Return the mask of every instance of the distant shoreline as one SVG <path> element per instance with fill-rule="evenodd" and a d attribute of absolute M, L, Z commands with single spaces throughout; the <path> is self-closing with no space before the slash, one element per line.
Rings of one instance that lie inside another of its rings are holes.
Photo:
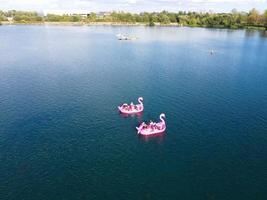
<path fill-rule="evenodd" d="M 152 27 L 148 25 L 150 24 L 144 23 L 131 23 L 113 22 L 89 22 L 91 23 L 85 22 L 26 22 L 22 23 L 16 22 L 10 22 L 2 21 L 0 25 L 33 25 L 62 26 L 143 26 Z M 264 30 L 262 31 L 267 30 L 263 27 L 247 26 L 243 28 L 238 28 L 220 27 L 216 27 L 198 26 L 194 26 L 186 25 L 184 26 L 177 23 L 173 23 L 165 24 L 155 23 L 154 26 L 157 27 L 182 27 L 201 28 L 221 29 L 236 30 Z"/>
<path fill-rule="evenodd" d="M 253 8 L 249 12 L 239 11 L 235 9 L 228 13 L 198 12 L 183 11 L 173 12 L 164 11 L 158 12 L 148 12 L 134 13 L 119 11 L 121 12 L 112 11 L 93 13 L 95 12 L 83 13 L 67 13 L 63 14 L 39 13 L 35 11 L 22 11 L 18 10 L 0 11 L 0 24 L 7 25 L 19 25 L 23 24 L 40 25 L 49 25 L 72 26 L 96 26 L 100 25 L 105 26 L 140 26 L 173 27 L 178 27 L 182 26 L 187 27 L 196 27 L 220 29 L 233 30 L 238 30 L 247 29 L 254 30 L 267 30 L 267 10 L 261 12 Z"/>
<path fill-rule="evenodd" d="M 1 21 L 2 25 L 56 25 L 54 26 L 58 25 L 75 26 L 88 26 L 101 25 L 118 26 L 150 26 L 146 23 L 131 23 L 113 22 L 89 22 L 91 23 L 85 22 L 27 22 L 23 23 L 15 22 L 9 22 Z M 177 23 L 172 23 L 168 24 L 155 24 L 155 26 L 177 26 L 181 27 L 182 26 Z"/>

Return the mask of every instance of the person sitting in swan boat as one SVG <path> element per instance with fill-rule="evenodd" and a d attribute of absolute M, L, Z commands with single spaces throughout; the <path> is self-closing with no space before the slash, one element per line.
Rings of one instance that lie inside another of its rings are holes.
<path fill-rule="evenodd" d="M 131 112 L 134 108 L 134 105 L 132 101 L 130 105 L 130 106 L 129 110 L 130 109 Z"/>

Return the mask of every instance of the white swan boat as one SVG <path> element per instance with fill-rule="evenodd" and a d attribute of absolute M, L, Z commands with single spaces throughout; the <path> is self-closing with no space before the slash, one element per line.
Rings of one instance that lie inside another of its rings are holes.
<path fill-rule="evenodd" d="M 116 35 L 119 41 L 120 40 L 136 40 L 137 38 L 138 37 L 134 37 L 122 34 L 118 34 Z"/>
<path fill-rule="evenodd" d="M 140 97 L 138 99 L 139 104 L 134 105 L 132 102 L 130 105 L 129 105 L 125 103 L 120 106 L 118 106 L 119 111 L 124 114 L 135 114 L 140 113 L 144 110 L 143 99 L 144 98 Z"/>
<path fill-rule="evenodd" d="M 162 113 L 159 118 L 160 118 L 161 121 L 157 123 L 151 122 L 148 124 L 144 123 L 144 122 L 138 127 L 136 127 L 138 134 L 144 135 L 149 136 L 147 135 L 152 135 L 159 134 L 165 132 L 166 129 L 165 114 Z"/>

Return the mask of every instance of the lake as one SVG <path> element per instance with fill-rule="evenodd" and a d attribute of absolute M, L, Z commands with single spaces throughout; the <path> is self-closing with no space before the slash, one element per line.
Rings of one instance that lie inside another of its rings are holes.
<path fill-rule="evenodd" d="M 267 149 L 267 33 L 257 31 L 167 27 L 69 26 L 41 26 L 19 25 L 17 26 L 0 26 L 0 200 L 28 200 L 125 199 L 147 199 L 156 200 L 171 199 L 262 200 L 267 199 L 266 185 Z M 143 121 L 157 120 L 161 112 L 166 114 L 167 130 L 165 134 L 154 137 L 141 137 L 137 135 L 135 127 Z M 118 113 L 117 106 L 123 103 L 136 102 L 141 95 L 144 99 L 145 110 L 141 116 L 124 117 Z M 138 37 L 137 41 L 118 41 L 115 35 L 119 33 L 126 33 Z"/>

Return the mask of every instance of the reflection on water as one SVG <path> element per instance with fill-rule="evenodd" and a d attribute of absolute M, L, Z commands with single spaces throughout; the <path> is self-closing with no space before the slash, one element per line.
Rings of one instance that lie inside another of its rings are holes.
<path fill-rule="evenodd" d="M 259 31 L 260 36 L 263 37 L 267 37 L 267 30 L 263 31 Z"/>
<path fill-rule="evenodd" d="M 258 36 L 263 37 L 267 37 L 267 31 L 261 30 L 254 30 L 246 29 L 245 32 L 245 36 L 248 37 L 253 37 Z"/>
<path fill-rule="evenodd" d="M 141 119 L 143 112 L 141 112 L 134 114 L 128 114 L 119 112 L 120 116 L 125 118 L 130 117 L 134 118 L 135 117 L 139 119 Z"/>
<path fill-rule="evenodd" d="M 162 144 L 164 141 L 164 137 L 165 139 L 166 132 L 161 133 L 152 135 L 144 135 L 138 134 L 139 139 L 145 141 L 145 142 L 149 142 L 153 141 L 159 143 L 157 144 Z"/>

